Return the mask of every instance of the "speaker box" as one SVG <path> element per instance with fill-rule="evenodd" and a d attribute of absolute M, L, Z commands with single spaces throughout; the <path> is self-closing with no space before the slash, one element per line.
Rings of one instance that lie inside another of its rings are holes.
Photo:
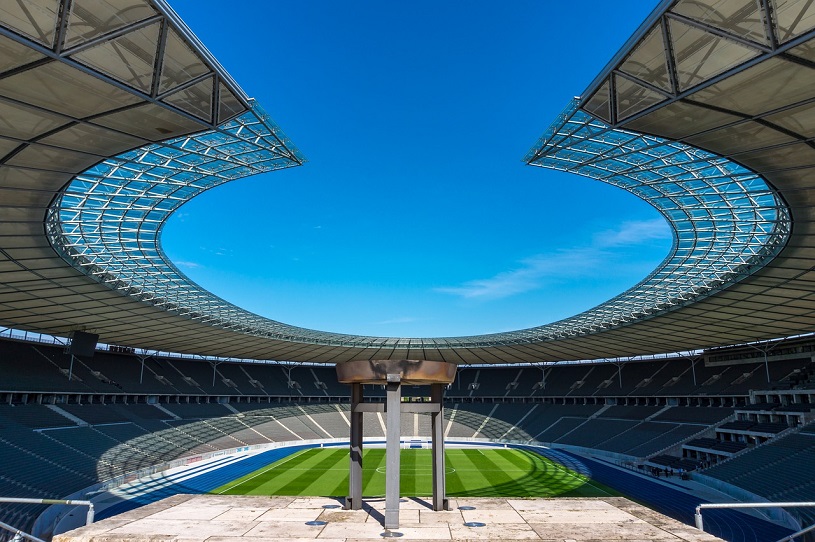
<path fill-rule="evenodd" d="M 99 336 L 98 334 L 89 333 L 80 331 L 75 331 L 70 334 L 71 342 L 68 351 L 69 354 L 80 357 L 93 357 Z"/>

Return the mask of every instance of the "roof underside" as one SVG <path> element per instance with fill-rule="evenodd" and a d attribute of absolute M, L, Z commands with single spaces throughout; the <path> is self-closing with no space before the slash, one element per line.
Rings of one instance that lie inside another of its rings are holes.
<path fill-rule="evenodd" d="M 527 157 L 530 163 L 575 171 L 625 187 L 619 173 L 638 161 L 641 193 L 670 220 L 676 235 L 672 256 L 641 284 L 660 294 L 646 301 L 637 287 L 592 311 L 553 325 L 503 334 L 445 339 L 410 339 L 349 336 L 301 329 L 257 317 L 200 290 L 163 257 L 158 242 L 161 225 L 175 208 L 204 189 L 238 177 L 302 163 L 302 158 L 258 107 L 253 104 L 165 5 L 144 0 L 73 0 L 68 11 L 59 0 L 37 0 L 25 12 L 15 3 L 0 7 L 0 233 L 0 325 L 60 335 L 76 329 L 94 330 L 105 343 L 228 357 L 328 362 L 356 359 L 416 358 L 467 363 L 499 363 L 619 357 L 717 346 L 815 331 L 815 252 L 812 219 L 815 190 L 815 41 L 815 6 L 796 0 L 681 1 L 663 4 L 569 112 Z M 687 144 L 655 166 L 630 146 L 672 145 L 666 139 Z M 605 320 L 598 315 L 625 296 L 637 306 Z M 644 174 L 669 166 L 678 168 L 645 188 Z M 582 134 L 562 137 L 576 125 Z M 690 269 L 698 279 L 683 281 Z M 677 256 L 685 267 L 670 267 Z"/>

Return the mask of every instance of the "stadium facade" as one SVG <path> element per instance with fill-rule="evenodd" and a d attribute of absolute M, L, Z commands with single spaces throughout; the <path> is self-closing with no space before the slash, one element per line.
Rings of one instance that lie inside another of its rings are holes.
<path fill-rule="evenodd" d="M 161 227 L 175 209 L 202 191 L 230 180 L 304 163 L 304 158 L 261 109 L 240 88 L 163 1 L 40 0 L 0 7 L 3 62 L 0 78 L 1 137 L 0 192 L 0 325 L 62 336 L 74 330 L 91 330 L 107 344 L 228 357 L 334 363 L 358 359 L 426 359 L 468 364 L 612 358 L 726 345 L 815 332 L 815 239 L 812 230 L 815 150 L 812 114 L 815 109 L 815 7 L 793 0 L 663 1 L 579 99 L 574 100 L 524 159 L 528 164 L 571 171 L 619 186 L 652 203 L 672 225 L 674 240 L 670 256 L 636 287 L 587 312 L 541 327 L 491 335 L 427 339 L 354 336 L 303 329 L 257 316 L 217 298 L 185 277 L 160 250 Z"/>

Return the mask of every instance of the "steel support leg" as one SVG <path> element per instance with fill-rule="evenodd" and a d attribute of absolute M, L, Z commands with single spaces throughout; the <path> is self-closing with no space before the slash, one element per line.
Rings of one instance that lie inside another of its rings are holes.
<path fill-rule="evenodd" d="M 439 405 L 439 411 L 432 413 L 431 418 L 432 427 L 431 432 L 432 439 L 433 509 L 435 511 L 448 510 L 448 502 L 446 496 L 446 473 L 444 447 L 443 420 L 443 384 L 431 384 L 431 402 Z"/>
<path fill-rule="evenodd" d="M 357 406 L 363 402 L 363 389 L 362 384 L 354 383 L 352 385 L 350 429 L 350 461 L 349 484 L 349 496 L 346 498 L 345 509 L 358 510 L 362 508 L 362 483 L 363 429 L 363 412 L 357 412 Z"/>
<path fill-rule="evenodd" d="M 397 529 L 399 524 L 400 476 L 401 394 L 400 375 L 387 374 L 387 399 L 386 452 L 386 498 L 385 521 L 384 528 L 389 529 Z"/>

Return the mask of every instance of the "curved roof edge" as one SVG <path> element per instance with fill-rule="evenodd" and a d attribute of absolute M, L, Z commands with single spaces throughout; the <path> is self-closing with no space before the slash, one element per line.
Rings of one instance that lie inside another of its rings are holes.
<path fill-rule="evenodd" d="M 184 276 L 161 251 L 158 239 L 162 224 L 180 205 L 207 189 L 238 178 L 303 163 L 298 153 L 285 143 L 277 127 L 255 106 L 253 110 L 215 130 L 137 149 L 108 160 L 77 176 L 61 193 L 48 212 L 47 230 L 52 243 L 71 265 L 109 287 L 182 316 L 222 328 L 262 337 L 314 344 L 379 348 L 384 342 L 396 348 L 420 345 L 447 348 L 520 343 L 575 337 L 616 327 L 678 308 L 720 290 L 757 270 L 783 247 L 789 232 L 789 213 L 761 177 L 728 160 L 690 146 L 612 128 L 578 109 L 575 99 L 527 158 L 527 163 L 579 173 L 628 190 L 657 208 L 669 222 L 675 235 L 671 254 L 658 268 L 636 286 L 593 309 L 564 320 L 525 330 L 466 337 L 415 339 L 358 336 L 305 329 L 258 316 L 218 298 Z"/>
<path fill-rule="evenodd" d="M 637 156 L 609 127 L 629 132 L 635 143 L 656 136 L 729 159 L 697 164 L 685 157 L 679 175 L 692 175 L 715 165 L 738 177 L 733 163 L 761 176 L 777 201 L 776 215 L 760 181 L 747 181 L 762 197 L 746 206 L 744 231 L 725 233 L 752 248 L 715 246 L 719 232 L 697 216 L 726 217 L 730 211 L 694 200 L 695 194 L 656 185 L 652 197 L 668 204 L 671 197 L 692 212 L 689 218 L 666 206 L 669 218 L 692 226 L 676 228 L 676 243 L 665 265 L 683 256 L 683 242 L 713 243 L 699 254 L 711 260 L 723 249 L 733 263 L 735 276 L 713 266 L 730 284 L 685 281 L 690 291 L 644 315 L 635 301 L 606 327 L 581 326 L 581 334 L 554 335 L 552 325 L 502 334 L 436 339 L 383 338 L 333 334 L 308 342 L 302 329 L 280 324 L 274 339 L 204 314 L 168 310 L 175 300 L 132 289 L 111 273 L 86 273 L 65 260 L 45 232 L 57 233 L 59 214 L 49 210 L 63 188 L 92 167 L 131 149 L 144 149 L 146 161 L 117 170 L 143 182 L 166 177 L 165 196 L 143 220 L 136 220 L 146 201 L 135 199 L 125 204 L 110 200 L 122 216 L 100 223 L 76 223 L 76 228 L 87 228 L 101 265 L 119 265 L 125 275 L 151 261 L 185 279 L 162 254 L 160 245 L 120 242 L 120 238 L 157 236 L 161 229 L 160 213 L 176 204 L 171 172 L 162 177 L 161 166 L 175 167 L 174 155 L 156 164 L 149 150 L 165 141 L 214 130 L 252 109 L 249 100 L 161 0 L 127 0 L 129 9 L 121 11 L 119 3 L 102 2 L 90 11 L 82 1 L 50 0 L 26 17 L 24 5 L 12 2 L 0 15 L 0 48 L 6 51 L 0 71 L 0 108 L 11 121 L 0 128 L 0 325 L 59 335 L 78 329 L 98 331 L 103 342 L 192 354 L 329 363 L 358 359 L 420 358 L 470 364 L 610 358 L 707 348 L 815 332 L 815 77 L 815 3 L 798 1 L 724 2 L 717 0 L 664 0 L 584 94 L 570 123 L 560 118 L 549 135 L 563 139 L 541 140 L 536 163 L 612 179 L 623 172 L 634 175 L 631 184 L 648 178 L 654 171 L 638 173 L 610 158 L 613 153 Z M 737 199 L 736 193 L 714 181 L 699 189 L 705 199 L 718 187 Z M 212 304 L 229 317 L 232 307 L 218 299 Z M 775 244 L 762 251 L 755 242 L 765 236 Z M 64 250 L 85 254 L 84 240 Z M 99 182 L 99 192 L 118 189 L 115 183 Z M 293 165 L 299 155 L 284 142 Z M 572 128 L 590 136 L 570 138 Z M 122 199 L 141 193 L 137 190 L 121 192 Z M 658 175 L 675 167 L 663 162 Z M 206 189 L 194 183 L 185 190 Z"/>

